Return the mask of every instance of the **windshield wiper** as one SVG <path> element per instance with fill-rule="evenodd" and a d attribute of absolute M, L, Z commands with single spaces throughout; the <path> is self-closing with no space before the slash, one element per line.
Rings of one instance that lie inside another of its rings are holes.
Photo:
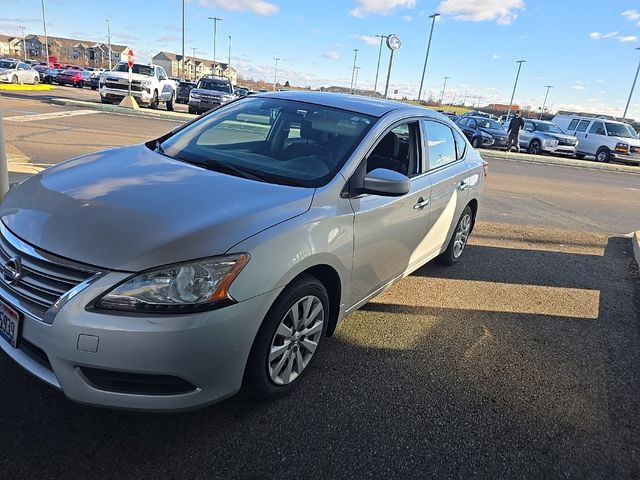
<path fill-rule="evenodd" d="M 194 165 L 202 167 L 207 169 L 221 172 L 230 173 L 243 178 L 260 181 L 265 181 L 264 177 L 245 170 L 230 164 L 214 160 L 186 159 L 182 160 Z"/>

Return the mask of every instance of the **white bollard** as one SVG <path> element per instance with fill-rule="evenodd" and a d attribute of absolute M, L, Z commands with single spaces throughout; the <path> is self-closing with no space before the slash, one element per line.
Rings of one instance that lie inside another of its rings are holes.
<path fill-rule="evenodd" d="M 2 96 L 0 93 L 0 199 L 4 198 L 9 189 L 8 167 L 5 143 L 4 131 L 3 127 L 2 104 Z"/>

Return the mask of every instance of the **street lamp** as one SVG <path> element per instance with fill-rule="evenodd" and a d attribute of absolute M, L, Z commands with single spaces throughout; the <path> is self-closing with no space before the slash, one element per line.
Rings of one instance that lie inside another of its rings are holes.
<path fill-rule="evenodd" d="M 388 36 L 384 35 L 376 35 L 374 36 L 380 38 L 380 42 L 378 59 L 377 64 L 376 73 L 374 85 L 374 92 L 378 93 L 377 92 L 377 84 L 379 73 L 379 69 L 380 65 L 383 42 Z"/>
<path fill-rule="evenodd" d="M 513 102 L 513 100 L 515 93 L 522 64 L 527 62 L 525 61 L 527 60 L 519 60 L 515 62 L 518 63 L 518 68 L 516 77 L 512 94 L 508 108 L 506 119 L 508 120 L 511 109 Z"/>
<path fill-rule="evenodd" d="M 23 44 L 22 42 L 23 57 L 23 61 L 27 62 L 26 61 L 26 51 L 25 32 L 24 34 L 25 30 L 26 27 L 22 26 L 17 27 L 20 28 L 22 32 L 22 36 Z"/>
<path fill-rule="evenodd" d="M 359 71 L 361 67 L 357 66 L 359 67 L 355 67 L 355 76 L 353 89 L 353 93 L 355 94 L 357 90 L 358 72 Z"/>
<path fill-rule="evenodd" d="M 111 21 L 112 20 L 108 19 L 106 20 L 108 27 L 108 60 L 109 70 L 113 69 L 112 68 L 112 57 L 111 36 Z"/>
<path fill-rule="evenodd" d="M 274 81 L 274 85 L 273 90 L 276 91 L 277 87 L 277 77 L 278 65 L 278 61 L 281 59 L 278 57 L 273 59 L 276 61 L 275 62 L 275 66 Z"/>
<path fill-rule="evenodd" d="M 41 1 L 42 7 L 42 11 L 43 21 L 45 40 L 45 47 L 46 63 L 48 68 L 50 67 L 49 58 L 48 40 L 46 24 L 46 20 L 45 1 L 43 0 Z"/>
<path fill-rule="evenodd" d="M 182 65 L 181 80 L 184 81 L 185 79 L 185 0 L 183 0 L 182 3 L 182 56 L 181 61 L 182 59 Z"/>
<path fill-rule="evenodd" d="M 436 19 L 441 14 L 435 13 L 428 17 L 432 19 L 432 23 L 428 43 L 423 70 L 419 89 L 418 96 L 418 101 L 420 101 L 426 70 L 427 64 L 430 48 L 432 37 L 434 26 Z"/>
<path fill-rule="evenodd" d="M 553 87 L 552 85 L 546 85 L 545 88 L 547 89 L 541 111 L 539 119 L 541 120 L 544 112 L 544 108 L 545 108 L 548 95 L 549 91 L 550 88 L 554 88 Z"/>
<path fill-rule="evenodd" d="M 213 57 L 212 74 L 215 68 L 216 58 L 216 48 L 217 26 L 217 22 L 219 21 L 223 21 L 223 19 L 219 17 L 208 17 L 208 19 L 213 21 L 213 27 L 214 25 L 213 34 Z"/>
<path fill-rule="evenodd" d="M 193 79 L 195 82 L 196 78 L 196 60 L 195 56 L 196 52 L 196 48 L 194 47 L 192 47 L 193 55 L 192 54 L 193 68 Z"/>
<path fill-rule="evenodd" d="M 442 78 L 444 78 L 444 82 L 442 92 L 441 94 L 440 105 L 442 105 L 445 92 L 447 80 L 452 77 L 450 77 L 446 76 Z"/>
<path fill-rule="evenodd" d="M 354 60 L 353 65 L 351 83 L 350 88 L 352 95 L 354 92 L 353 87 L 354 81 L 354 77 L 356 69 L 356 67 L 357 55 L 359 50 L 358 49 L 354 49 Z"/>
<path fill-rule="evenodd" d="M 627 113 L 628 109 L 633 93 L 640 69 L 640 61 L 634 78 L 629 96 L 625 108 L 623 115 L 623 119 L 626 118 Z M 636 50 L 640 50 L 640 47 L 636 47 Z"/>
<path fill-rule="evenodd" d="M 395 51 L 401 48 L 402 43 L 399 37 L 395 34 L 390 34 L 387 38 L 387 46 L 390 51 L 390 55 L 387 76 L 385 88 L 384 97 L 386 100 L 388 97 L 388 91 L 393 61 Z"/>
<path fill-rule="evenodd" d="M 229 44 L 228 47 L 228 69 L 230 69 L 231 65 L 231 47 L 232 37 L 230 34 L 228 37 Z M 230 70 L 229 71 L 230 73 Z"/>

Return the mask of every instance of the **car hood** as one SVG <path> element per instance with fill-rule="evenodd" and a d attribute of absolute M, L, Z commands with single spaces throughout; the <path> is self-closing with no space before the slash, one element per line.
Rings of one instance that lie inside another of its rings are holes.
<path fill-rule="evenodd" d="M 118 79 L 124 79 L 128 81 L 129 76 L 128 72 L 122 72 L 108 71 L 110 72 L 105 72 L 107 77 Z M 156 77 L 140 74 L 132 73 L 132 80 L 139 81 L 148 80 L 152 80 Z"/>
<path fill-rule="evenodd" d="M 482 131 L 496 137 L 507 137 L 508 135 L 506 131 L 496 129 L 478 128 L 478 130 Z"/>
<path fill-rule="evenodd" d="M 578 139 L 574 136 L 565 134 L 561 134 L 546 132 L 538 132 L 541 134 L 548 137 L 554 138 L 560 140 L 575 141 Z"/>
<path fill-rule="evenodd" d="M 233 94 L 228 92 L 224 92 L 206 89 L 193 88 L 190 93 L 199 94 L 203 96 L 220 97 L 233 96 Z"/>
<path fill-rule="evenodd" d="M 16 72 L 17 70 L 18 69 L 14 69 L 0 68 L 0 74 L 8 73 L 12 72 Z"/>
<path fill-rule="evenodd" d="M 222 254 L 239 242 L 263 230 L 308 211 L 315 189 L 279 185 L 250 180 L 204 169 L 157 154 L 142 144 L 80 157 L 47 169 L 10 190 L 0 206 L 0 219 L 9 230 L 26 242 L 56 255 L 101 268 L 134 272 L 162 265 Z"/>

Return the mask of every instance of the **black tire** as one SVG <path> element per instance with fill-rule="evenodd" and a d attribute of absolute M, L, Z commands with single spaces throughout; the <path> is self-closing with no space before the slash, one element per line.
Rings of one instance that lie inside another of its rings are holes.
<path fill-rule="evenodd" d="M 172 96 L 172 98 L 166 102 L 166 109 L 169 111 L 174 111 L 174 96 Z"/>
<path fill-rule="evenodd" d="M 439 263 L 447 265 L 453 265 L 458 262 L 465 248 L 474 223 L 473 212 L 468 204 L 463 211 L 457 223 L 446 250 L 438 257 Z M 468 219 L 468 230 L 466 234 L 466 238 L 463 243 L 462 250 L 458 252 L 455 247 L 458 234 L 465 219 Z"/>
<path fill-rule="evenodd" d="M 35 76 L 37 77 L 34 77 L 33 82 L 34 85 L 38 85 L 40 83 L 40 79 L 39 76 Z"/>
<path fill-rule="evenodd" d="M 12 79 L 12 83 L 14 84 L 18 84 L 18 77 L 15 75 L 13 75 Z"/>
<path fill-rule="evenodd" d="M 95 91 L 96 89 L 97 91 L 97 87 L 95 86 L 91 86 L 91 89 Z"/>
<path fill-rule="evenodd" d="M 474 137 L 471 142 L 473 147 L 473 148 L 477 149 L 481 147 L 482 146 L 482 142 L 480 138 L 478 137 Z"/>
<path fill-rule="evenodd" d="M 575 156 L 578 159 L 583 159 L 585 156 L 585 154 L 576 153 Z"/>
<path fill-rule="evenodd" d="M 532 140 L 529 145 L 528 149 L 528 153 L 535 155 L 537 155 L 541 153 L 542 152 L 540 140 Z"/>
<path fill-rule="evenodd" d="M 318 350 L 326 333 L 328 320 L 330 316 L 328 295 L 325 287 L 318 279 L 310 275 L 303 274 L 291 283 L 280 295 L 274 303 L 265 317 L 253 343 L 245 371 L 243 382 L 243 386 L 252 398 L 259 400 L 272 400 L 282 397 L 294 389 L 309 369 L 310 365 L 317 356 Z M 272 379 L 269 372 L 269 353 L 278 328 L 288 312 L 295 304 L 306 296 L 314 296 L 321 302 L 324 312 L 322 330 L 317 342 L 318 346 L 299 375 L 289 383 L 281 385 L 276 384 Z"/>
<path fill-rule="evenodd" d="M 596 153 L 595 158 L 597 162 L 604 163 L 608 163 L 610 160 L 610 154 L 609 149 L 605 147 L 600 147 Z"/>
<path fill-rule="evenodd" d="M 101 103 L 106 104 L 110 104 L 112 103 L 111 100 L 108 99 L 101 95 Z"/>
<path fill-rule="evenodd" d="M 154 90 L 152 99 L 149 104 L 149 108 L 154 110 L 158 108 L 159 101 L 158 98 L 158 94 L 157 90 Z"/>
<path fill-rule="evenodd" d="M 193 114 L 197 114 L 196 110 L 191 106 L 189 106 L 188 109 L 188 113 Z"/>

